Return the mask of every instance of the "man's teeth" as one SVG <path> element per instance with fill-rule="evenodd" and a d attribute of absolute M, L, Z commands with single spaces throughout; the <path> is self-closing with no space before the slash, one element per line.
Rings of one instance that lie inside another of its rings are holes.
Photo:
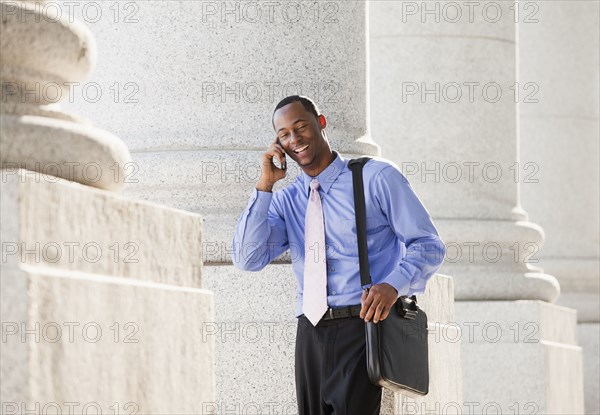
<path fill-rule="evenodd" d="M 305 146 L 299 149 L 295 150 L 295 153 L 299 153 L 305 150 L 308 146 L 308 145 Z"/>

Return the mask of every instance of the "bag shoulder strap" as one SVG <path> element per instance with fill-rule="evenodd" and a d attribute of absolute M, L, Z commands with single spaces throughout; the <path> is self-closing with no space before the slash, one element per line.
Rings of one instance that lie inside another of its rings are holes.
<path fill-rule="evenodd" d="M 371 158 L 369 157 L 362 157 L 355 159 L 351 159 L 348 164 L 349 168 L 352 172 L 353 176 L 353 187 L 355 211 L 359 256 L 359 261 L 361 281 L 361 286 L 372 284 L 368 254 L 368 248 L 366 234 L 366 209 L 364 193 L 364 184 L 362 171 L 364 166 Z M 417 299 L 414 294 L 410 298 L 414 303 L 415 308 Z M 400 296 L 404 298 L 409 296 Z"/>
<path fill-rule="evenodd" d="M 370 274 L 370 270 L 368 254 L 368 248 L 366 234 L 366 209 L 364 193 L 364 187 L 362 171 L 364 165 L 372 158 L 368 157 L 362 157 L 357 159 L 353 159 L 349 161 L 348 165 L 353 175 L 353 187 L 355 211 L 359 256 L 359 261 L 361 281 L 361 286 L 372 284 L 372 280 Z"/>

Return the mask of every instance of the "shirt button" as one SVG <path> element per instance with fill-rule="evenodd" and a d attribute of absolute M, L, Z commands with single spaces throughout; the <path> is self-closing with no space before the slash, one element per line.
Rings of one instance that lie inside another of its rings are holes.
<path fill-rule="evenodd" d="M 334 291 L 333 290 L 332 295 L 336 295 L 337 293 L 338 292 Z"/>

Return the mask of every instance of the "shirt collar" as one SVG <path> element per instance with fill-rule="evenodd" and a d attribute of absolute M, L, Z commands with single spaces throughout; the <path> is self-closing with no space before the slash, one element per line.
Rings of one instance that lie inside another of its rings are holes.
<path fill-rule="evenodd" d="M 335 156 L 334 160 L 318 175 L 316 177 L 319 182 L 321 189 L 327 194 L 331 186 L 345 167 L 346 161 L 337 151 L 333 150 L 332 152 Z M 301 172 L 303 187 L 307 195 L 310 195 L 310 183 L 314 176 L 310 176 L 303 171 Z"/>

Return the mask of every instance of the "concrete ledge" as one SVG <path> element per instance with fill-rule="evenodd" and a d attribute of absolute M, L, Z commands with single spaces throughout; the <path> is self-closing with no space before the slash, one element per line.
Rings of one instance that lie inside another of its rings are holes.
<path fill-rule="evenodd" d="M 585 414 L 591 414 L 600 413 L 600 365 L 598 357 L 600 354 L 600 324 L 596 323 L 586 323 L 578 325 L 578 336 L 580 344 L 583 349 L 584 383 L 585 407 Z"/>
<path fill-rule="evenodd" d="M 540 301 L 471 301 L 455 303 L 456 319 L 460 326 L 469 330 L 469 335 L 463 335 L 461 348 L 465 403 L 474 403 L 470 413 L 490 412 L 507 413 L 514 411 L 521 413 L 582 414 L 584 410 L 582 352 L 577 343 L 577 326 L 575 310 Z M 485 382 L 480 381 L 482 372 L 486 374 Z"/>
<path fill-rule="evenodd" d="M 85 406 L 102 409 L 102 413 L 109 413 L 117 404 L 120 412 L 135 411 L 146 414 L 200 414 L 199 402 L 214 400 L 214 378 L 212 372 L 214 341 L 202 338 L 202 322 L 212 320 L 213 310 L 212 293 L 205 290 L 166 286 L 127 279 L 38 267 L 26 267 L 2 275 L 2 302 L 8 298 L 18 299 L 27 308 L 25 316 L 21 311 L 2 310 L 3 336 L 7 338 L 2 351 L 2 380 L 1 396 L 4 413 L 23 413 L 23 409 L 45 408 L 48 412 L 55 402 L 64 414 L 68 412 L 65 403 L 73 403 L 76 413 Z"/>
<path fill-rule="evenodd" d="M 576 310 L 537 300 L 520 300 L 516 301 L 459 301 L 455 302 L 456 321 L 467 330 L 470 322 L 474 339 L 469 342 L 489 342 L 535 343 L 540 340 L 544 340 L 571 345 L 577 345 L 576 327 L 577 315 Z"/>
<path fill-rule="evenodd" d="M 204 324 L 213 320 L 213 294 L 200 288 L 202 224 L 201 216 L 148 203 L 137 202 L 109 192 L 25 170 L 10 172 L 3 170 L 1 207 L 2 217 L 0 232 L 3 251 L 2 269 L 0 274 L 2 331 L 0 399 L 3 413 L 91 413 L 198 414 L 202 409 L 202 402 L 215 400 L 214 339 L 204 337 Z"/>
<path fill-rule="evenodd" d="M 0 232 L 7 266 L 17 267 L 23 264 L 40 265 L 61 269 L 132 278 L 160 283 L 199 288 L 201 284 L 202 246 L 202 219 L 199 215 L 146 202 L 135 201 L 112 193 L 54 177 L 20 169 L 16 173 L 2 170 L 2 216 L 11 220 L 3 220 Z"/>

